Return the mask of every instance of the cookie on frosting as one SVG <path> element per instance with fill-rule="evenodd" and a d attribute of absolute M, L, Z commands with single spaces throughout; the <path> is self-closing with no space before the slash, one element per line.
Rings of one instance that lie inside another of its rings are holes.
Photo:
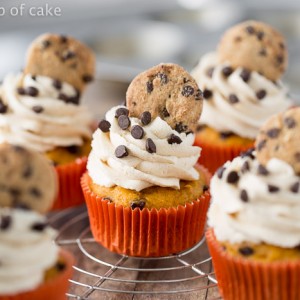
<path fill-rule="evenodd" d="M 297 174 L 300 174 L 300 107 L 296 107 L 288 110 L 285 112 L 271 117 L 264 125 L 261 129 L 255 144 L 257 152 L 257 159 L 264 165 L 272 158 L 277 158 L 290 164 L 294 169 Z"/>
<path fill-rule="evenodd" d="M 136 117 L 140 117 L 143 112 L 150 111 L 152 118 L 159 116 L 168 123 L 171 127 L 179 132 L 195 131 L 198 121 L 202 111 L 202 93 L 197 84 L 190 74 L 181 67 L 175 64 L 161 64 L 151 68 L 135 77 L 128 88 L 126 96 L 126 103 L 130 112 L 130 116 Z"/>
<path fill-rule="evenodd" d="M 57 180 L 55 171 L 46 158 L 40 154 L 21 147 L 7 144 L 1 144 L 0 147 L 0 206 L 24 206 L 35 210 L 39 212 L 44 213 L 51 207 L 56 195 L 57 187 Z"/>
<path fill-rule="evenodd" d="M 94 79 L 95 67 L 95 57 L 92 51 L 86 46 L 74 38 L 49 33 L 40 36 L 34 40 L 28 50 L 26 64 L 24 72 L 26 74 L 47 76 L 60 81 L 69 83 L 77 89 L 77 90 L 82 91 L 87 83 Z"/>
<path fill-rule="evenodd" d="M 255 71 L 274 81 L 278 80 L 282 75 L 286 69 L 287 65 L 288 57 L 285 40 L 281 34 L 269 25 L 256 21 L 247 21 L 230 28 L 223 36 L 218 47 L 218 55 L 221 63 L 228 62 L 233 68 L 242 67 L 252 71 Z"/>

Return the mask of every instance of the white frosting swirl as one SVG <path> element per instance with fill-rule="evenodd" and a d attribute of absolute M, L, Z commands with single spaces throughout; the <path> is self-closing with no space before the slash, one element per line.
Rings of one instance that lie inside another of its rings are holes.
<path fill-rule="evenodd" d="M 56 89 L 53 85 L 53 79 L 43 76 L 36 76 L 34 80 L 31 75 L 27 75 L 23 78 L 20 73 L 18 76 L 8 75 L 4 81 L 0 91 L 2 100 L 8 107 L 8 111 L 4 114 L 0 114 L 0 143 L 3 142 L 25 146 L 37 151 L 44 152 L 51 150 L 58 146 L 82 145 L 84 137 L 90 137 L 92 133 L 90 127 L 92 121 L 92 117 L 86 107 L 72 104 L 58 99 L 58 95 L 61 93 L 69 97 L 76 96 L 76 91 L 72 86 L 67 83 L 62 83 L 61 89 Z M 33 87 L 38 90 L 38 95 L 34 97 L 27 95 L 21 95 L 16 91 L 19 86 L 26 88 Z M 33 111 L 33 106 L 41 106 L 43 110 L 40 114 Z"/>
<path fill-rule="evenodd" d="M 261 126 L 270 116 L 285 110 L 291 106 L 291 102 L 287 95 L 287 90 L 280 82 L 274 83 L 256 72 L 252 72 L 248 82 L 245 82 L 240 75 L 243 69 L 239 68 L 235 69 L 227 78 L 222 74 L 222 69 L 229 64 L 219 64 L 217 55 L 214 51 L 203 56 L 199 63 L 192 72 L 193 76 L 202 90 L 209 89 L 212 93 L 212 97 L 204 101 L 204 105 L 200 123 L 208 125 L 218 131 L 229 131 L 243 137 L 254 139 L 258 133 Z M 239 103 L 231 104 L 228 100 L 230 93 L 235 95 L 239 98 Z M 259 90 L 263 90 L 267 93 L 263 99 L 259 100 L 256 95 Z M 206 73 L 211 68 L 215 68 L 211 77 Z"/>
<path fill-rule="evenodd" d="M 115 111 L 122 106 L 118 106 L 111 109 L 106 115 L 106 120 L 110 122 L 111 126 L 109 133 L 105 133 L 98 129 L 94 132 L 92 144 L 92 150 L 89 156 L 87 167 L 89 174 L 95 183 L 103 186 L 110 187 L 117 185 L 125 188 L 139 191 L 148 187 L 154 186 L 170 187 L 180 189 L 180 179 L 185 180 L 195 180 L 200 176 L 194 167 L 200 155 L 201 148 L 193 146 L 195 136 L 191 133 L 187 135 L 183 133 L 180 134 L 172 129 L 168 124 L 159 117 L 155 118 L 149 125 L 143 127 L 145 136 L 141 139 L 134 139 L 129 130 L 121 130 L 115 117 Z M 123 158 L 117 158 L 114 152 L 118 145 L 123 145 L 127 147 L 129 155 Z M 156 153 L 150 153 L 145 150 L 146 138 L 151 138 L 156 146 Z M 171 133 L 179 136 L 182 141 L 180 144 L 169 144 L 167 140 Z M 131 125 L 141 125 L 140 119 L 131 117 Z"/>
<path fill-rule="evenodd" d="M 299 176 L 295 175 L 293 168 L 285 162 L 274 158 L 269 161 L 266 168 L 269 173 L 265 176 L 258 172 L 259 163 L 256 159 L 237 157 L 231 162 L 227 162 L 224 166 L 225 168 L 221 180 L 216 173 L 213 177 L 211 183 L 212 204 L 208 214 L 209 225 L 213 227 L 218 240 L 233 243 L 240 243 L 244 241 L 256 243 L 264 243 L 287 248 L 294 247 L 300 244 L 300 191 L 292 191 L 292 186 L 300 182 Z M 236 184 L 227 183 L 228 175 L 231 171 L 236 171 L 240 177 Z M 249 164 L 249 171 L 242 171 L 245 167 L 245 162 Z"/>
<path fill-rule="evenodd" d="M 33 289 L 43 282 L 46 270 L 56 265 L 58 257 L 58 247 L 53 243 L 56 233 L 52 228 L 48 227 L 41 231 L 32 230 L 32 226 L 37 223 L 46 223 L 46 218 L 36 212 L 20 209 L 0 208 L 0 221 L 2 216 L 10 216 L 11 220 L 9 226 L 5 229 L 0 229 L 0 295 L 10 295 Z"/>

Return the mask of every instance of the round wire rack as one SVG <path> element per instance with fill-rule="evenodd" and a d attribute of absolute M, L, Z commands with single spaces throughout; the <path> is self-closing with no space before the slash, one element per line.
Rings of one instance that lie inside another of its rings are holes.
<path fill-rule="evenodd" d="M 55 242 L 60 246 L 71 251 L 75 255 L 76 263 L 73 267 L 74 275 L 70 282 L 70 289 L 67 295 L 69 299 L 152 299 L 205 299 L 213 300 L 220 299 L 210 257 L 206 246 L 205 237 L 194 247 L 183 252 L 168 256 L 156 258 L 139 258 L 113 253 L 103 247 L 93 239 L 89 225 L 88 215 L 85 207 L 78 208 L 64 211 L 50 215 L 49 220 L 52 226 L 60 230 Z"/>

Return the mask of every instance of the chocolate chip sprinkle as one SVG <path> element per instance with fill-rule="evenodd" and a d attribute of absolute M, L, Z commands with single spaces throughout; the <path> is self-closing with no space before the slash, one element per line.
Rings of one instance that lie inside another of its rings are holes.
<path fill-rule="evenodd" d="M 274 185 L 268 184 L 268 190 L 270 193 L 274 193 L 279 192 L 280 188 Z"/>
<path fill-rule="evenodd" d="M 227 178 L 227 182 L 231 184 L 234 184 L 238 182 L 239 178 L 239 176 L 237 172 L 236 171 L 232 171 L 228 173 Z"/>
<path fill-rule="evenodd" d="M 188 86 L 184 86 L 182 90 L 182 94 L 184 97 L 188 97 L 193 95 L 194 93 L 194 88 L 192 86 L 186 85 Z"/>
<path fill-rule="evenodd" d="M 258 170 L 258 174 L 265 176 L 269 174 L 269 172 L 266 168 L 266 167 L 260 164 L 259 163 Z"/>
<path fill-rule="evenodd" d="M 266 133 L 268 137 L 273 138 L 277 138 L 280 132 L 280 129 L 278 128 L 273 128 L 269 130 L 266 132 Z"/>
<path fill-rule="evenodd" d="M 3 231 L 8 229 L 11 225 L 12 221 L 12 219 L 10 215 L 2 215 L 0 218 L 0 230 L 4 230 Z"/>
<path fill-rule="evenodd" d="M 150 94 L 153 90 L 154 89 L 153 82 L 149 81 L 146 83 L 147 93 L 149 93 Z"/>
<path fill-rule="evenodd" d="M 121 129 L 125 130 L 130 126 L 131 122 L 128 116 L 124 115 L 122 115 L 118 117 L 118 125 L 119 125 Z"/>
<path fill-rule="evenodd" d="M 128 151 L 126 147 L 127 146 L 121 145 L 119 145 L 115 150 L 115 156 L 118 158 L 122 158 L 128 156 Z"/>
<path fill-rule="evenodd" d="M 222 69 L 222 73 L 225 77 L 229 77 L 232 73 L 233 71 L 232 67 L 228 66 L 227 66 Z"/>
<path fill-rule="evenodd" d="M 207 185 L 203 185 L 203 193 L 209 190 L 209 186 Z"/>
<path fill-rule="evenodd" d="M 141 210 L 145 207 L 146 203 L 146 200 L 144 199 L 138 199 L 140 200 L 135 200 L 131 202 L 130 206 L 133 211 L 135 208 L 139 208 Z"/>
<path fill-rule="evenodd" d="M 0 114 L 5 114 L 7 112 L 8 108 L 8 106 L 3 103 L 0 97 Z"/>
<path fill-rule="evenodd" d="M 24 88 L 22 87 L 18 87 L 17 90 L 18 94 L 21 95 L 25 95 L 26 93 Z"/>
<path fill-rule="evenodd" d="M 58 98 L 59 100 L 63 100 L 64 102 L 68 103 L 69 99 L 69 98 L 66 94 L 62 93 L 59 93 Z"/>
<path fill-rule="evenodd" d="M 65 61 L 73 58 L 77 55 L 72 51 L 68 51 L 64 53 L 62 57 L 63 61 Z"/>
<path fill-rule="evenodd" d="M 251 76 L 251 73 L 248 69 L 244 68 L 243 68 L 240 74 L 240 78 L 241 77 L 243 81 L 247 83 L 249 80 Z"/>
<path fill-rule="evenodd" d="M 250 25 L 245 28 L 245 29 L 248 34 L 254 34 L 255 32 L 255 30 L 253 26 Z"/>
<path fill-rule="evenodd" d="M 35 187 L 33 187 L 29 189 L 29 193 L 33 196 L 37 198 L 40 198 L 42 196 L 42 192 L 37 188 Z"/>
<path fill-rule="evenodd" d="M 295 182 L 290 188 L 291 192 L 296 193 L 300 192 L 299 191 L 300 186 L 300 182 L 298 181 L 299 182 Z"/>
<path fill-rule="evenodd" d="M 167 142 L 168 140 L 168 144 L 181 144 L 182 142 L 181 138 L 178 136 L 174 134 L 172 134 L 168 137 Z"/>
<path fill-rule="evenodd" d="M 242 248 L 238 248 L 240 249 L 238 250 L 240 254 L 242 254 L 244 256 L 249 256 L 254 254 L 254 252 L 253 248 L 249 247 L 240 247 Z"/>
<path fill-rule="evenodd" d="M 243 202 L 248 202 L 249 200 L 248 194 L 246 190 L 244 189 L 242 189 L 240 193 L 240 197 Z"/>
<path fill-rule="evenodd" d="M 284 119 L 284 124 L 290 129 L 294 128 L 296 126 L 296 122 L 293 118 L 289 117 L 288 117 Z"/>
<path fill-rule="evenodd" d="M 44 108 L 42 106 L 38 105 L 34 106 L 33 105 L 32 109 L 35 113 L 39 113 L 43 112 Z"/>
<path fill-rule="evenodd" d="M 117 118 L 122 115 L 128 116 L 129 114 L 129 110 L 126 108 L 120 107 L 122 108 L 118 108 L 115 112 L 115 118 Z"/>
<path fill-rule="evenodd" d="M 147 138 L 146 143 L 146 148 L 147 152 L 152 153 L 150 154 L 155 153 L 156 153 L 156 146 L 152 139 L 151 138 Z"/>
<path fill-rule="evenodd" d="M 229 102 L 232 104 L 235 104 L 239 102 L 239 98 L 234 94 L 230 94 L 228 100 L 229 98 Z"/>
<path fill-rule="evenodd" d="M 248 161 L 245 161 L 242 166 L 241 168 L 241 172 L 244 173 L 245 173 L 250 170 L 250 166 Z"/>
<path fill-rule="evenodd" d="M 169 83 L 168 82 L 168 76 L 166 74 L 162 73 L 158 73 L 157 75 L 160 79 L 162 85 L 165 84 Z"/>
<path fill-rule="evenodd" d="M 44 230 L 48 225 L 48 223 L 46 222 L 35 222 L 37 223 L 33 223 L 31 227 L 31 230 L 40 232 L 44 231 Z"/>
<path fill-rule="evenodd" d="M 36 81 L 36 77 L 37 76 L 33 75 L 30 77 L 35 81 Z"/>
<path fill-rule="evenodd" d="M 264 37 L 265 33 L 262 31 L 258 31 L 256 35 L 259 41 L 260 40 L 261 41 Z"/>
<path fill-rule="evenodd" d="M 168 112 L 166 107 L 164 107 L 162 111 L 162 116 L 165 118 L 170 116 L 169 112 Z"/>
<path fill-rule="evenodd" d="M 26 94 L 32 97 L 36 97 L 39 93 L 38 89 L 34 87 L 30 86 L 26 88 L 25 91 Z"/>
<path fill-rule="evenodd" d="M 208 89 L 204 89 L 203 92 L 203 97 L 204 99 L 208 99 L 212 97 L 213 93 L 212 91 Z"/>
<path fill-rule="evenodd" d="M 267 92 L 263 89 L 261 89 L 257 91 L 256 94 L 257 99 L 261 100 L 262 99 L 266 96 Z"/>
<path fill-rule="evenodd" d="M 133 138 L 138 139 L 142 139 L 144 135 L 144 131 L 142 127 L 138 125 L 133 125 L 135 126 L 132 126 L 131 130 L 131 134 Z"/>
<path fill-rule="evenodd" d="M 111 126 L 110 122 L 104 119 L 100 121 L 98 125 L 98 127 L 101 131 L 105 133 L 108 132 L 109 132 Z"/>
<path fill-rule="evenodd" d="M 142 124 L 146 126 L 147 125 L 151 122 L 151 113 L 148 111 L 146 111 L 142 113 L 140 117 L 141 121 Z"/>
<path fill-rule="evenodd" d="M 187 125 L 182 124 L 182 122 L 178 123 L 175 125 L 175 130 L 180 133 L 187 131 L 188 128 Z"/>
<path fill-rule="evenodd" d="M 226 168 L 222 166 L 221 167 L 220 166 L 216 172 L 217 175 L 219 179 L 222 179 L 223 175 L 224 172 Z"/>
<path fill-rule="evenodd" d="M 94 80 L 92 79 L 94 79 L 92 75 L 86 74 L 82 76 L 82 80 L 84 83 L 88 83 L 92 81 Z"/>
<path fill-rule="evenodd" d="M 54 79 L 52 83 L 53 85 L 57 90 L 61 90 L 62 86 L 62 84 L 60 80 L 56 79 Z"/>
<path fill-rule="evenodd" d="M 255 157 L 253 154 L 253 153 L 255 149 L 253 146 L 252 148 L 248 149 L 248 150 L 241 153 L 241 157 L 244 158 L 244 157 L 248 157 L 252 159 L 256 158 Z"/>
<path fill-rule="evenodd" d="M 201 90 L 199 89 L 198 89 L 195 94 L 195 96 L 194 94 L 195 100 L 202 100 L 203 96 L 203 94 Z"/>
<path fill-rule="evenodd" d="M 48 48 L 51 44 L 52 43 L 48 40 L 43 40 L 42 42 L 42 46 L 44 49 Z"/>

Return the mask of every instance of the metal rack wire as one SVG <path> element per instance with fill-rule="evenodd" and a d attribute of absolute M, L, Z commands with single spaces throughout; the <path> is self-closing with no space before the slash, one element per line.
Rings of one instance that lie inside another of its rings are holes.
<path fill-rule="evenodd" d="M 207 250 L 204 238 L 192 248 L 180 253 L 164 257 L 154 258 L 139 258 L 116 254 L 109 251 L 94 241 L 90 231 L 87 212 L 84 206 L 78 209 L 60 212 L 49 217 L 50 224 L 60 230 L 56 240 L 57 244 L 70 250 L 75 254 L 78 262 L 74 266 L 74 276 L 70 281 L 71 287 L 67 296 L 71 299 L 102 299 L 105 295 L 109 299 L 143 299 L 138 297 L 146 295 L 152 299 L 161 299 L 162 296 L 181 295 L 176 297 L 188 299 L 192 298 L 213 300 L 220 299 L 210 257 Z M 130 295 L 130 298 L 123 297 Z"/>

